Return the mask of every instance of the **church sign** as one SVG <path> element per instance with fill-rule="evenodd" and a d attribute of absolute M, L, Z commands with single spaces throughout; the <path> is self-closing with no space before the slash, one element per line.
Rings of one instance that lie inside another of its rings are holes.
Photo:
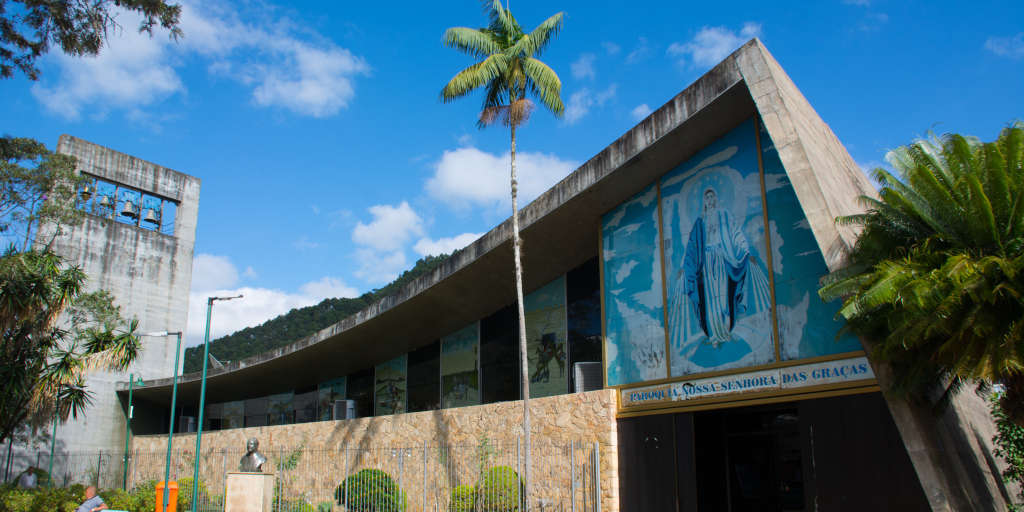
<path fill-rule="evenodd" d="M 824 304 L 817 294 L 820 278 L 827 273 L 825 261 L 773 144 L 758 120 L 750 118 L 602 217 L 601 231 L 604 320 L 605 377 L 607 386 L 621 388 L 621 405 L 708 398 L 721 395 L 799 388 L 784 381 L 795 368 L 808 369 L 801 361 L 819 363 L 863 356 L 862 347 L 854 336 L 841 332 L 842 323 L 836 319 L 838 304 Z M 664 400 L 638 398 L 663 390 Z M 802 380 L 812 386 L 826 383 L 815 378 Z M 870 371 L 857 382 L 873 378 Z"/>

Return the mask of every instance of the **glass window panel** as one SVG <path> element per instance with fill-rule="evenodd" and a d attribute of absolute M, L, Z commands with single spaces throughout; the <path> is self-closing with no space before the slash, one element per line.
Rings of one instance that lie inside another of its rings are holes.
<path fill-rule="evenodd" d="M 578 362 L 602 362 L 601 343 L 600 279 L 598 260 L 594 258 L 567 273 L 567 303 L 569 351 L 569 391 L 575 389 L 573 365 Z"/>
<path fill-rule="evenodd" d="M 356 412 L 358 417 L 364 417 L 373 416 L 373 397 L 374 375 L 374 367 L 363 370 L 347 376 L 347 398 L 356 401 Z"/>
<path fill-rule="evenodd" d="M 440 405 L 441 380 L 440 373 L 440 340 L 409 353 L 408 360 L 408 410 L 412 412 L 439 409 Z"/>
<path fill-rule="evenodd" d="M 375 415 L 380 415 L 402 413 L 406 411 L 407 403 L 407 353 L 396 358 L 376 366 L 375 371 L 375 387 L 374 391 Z"/>
<path fill-rule="evenodd" d="M 480 356 L 482 385 L 482 403 L 489 403 L 519 399 L 519 361 L 517 315 L 515 306 L 508 306 L 483 319 L 481 323 L 481 352 Z"/>

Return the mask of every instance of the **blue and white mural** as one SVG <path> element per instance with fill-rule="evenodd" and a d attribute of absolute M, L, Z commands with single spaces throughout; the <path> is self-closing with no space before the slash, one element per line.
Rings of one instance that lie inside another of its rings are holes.
<path fill-rule="evenodd" d="M 608 386 L 752 367 L 795 360 L 850 353 L 862 350 L 858 338 L 848 334 L 840 336 L 842 322 L 834 318 L 839 304 L 826 304 L 816 295 L 820 280 L 827 272 L 826 264 L 780 159 L 766 131 L 750 118 L 668 173 L 656 183 L 602 217 L 605 336 Z"/>
<path fill-rule="evenodd" d="M 664 219 L 668 326 L 669 330 L 671 374 L 675 376 L 762 364 L 774 361 L 775 354 L 772 336 L 770 287 L 766 269 L 763 208 L 753 120 L 745 122 L 663 177 L 661 182 L 662 212 Z"/>
<path fill-rule="evenodd" d="M 817 295 L 820 278 L 828 273 L 826 264 L 776 150 L 767 132 L 762 126 L 760 132 L 773 256 L 775 295 L 781 355 L 783 360 L 800 359 L 862 350 L 862 346 L 855 336 L 847 333 L 837 339 L 837 335 L 843 325 L 835 316 L 840 306 L 840 302 L 824 303 Z"/>
<path fill-rule="evenodd" d="M 606 320 L 605 327 L 606 341 L 607 385 L 619 385 L 666 378 L 665 342 L 662 275 L 659 241 L 657 187 L 652 185 L 628 201 L 604 215 L 602 222 L 602 249 Z"/>

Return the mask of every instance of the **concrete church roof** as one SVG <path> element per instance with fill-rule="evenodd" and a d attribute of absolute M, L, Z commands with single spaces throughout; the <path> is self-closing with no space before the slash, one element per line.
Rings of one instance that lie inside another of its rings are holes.
<path fill-rule="evenodd" d="M 835 225 L 834 218 L 862 211 L 856 197 L 876 193 L 870 182 L 762 43 L 756 39 L 749 41 L 661 107 L 520 211 L 525 291 L 531 291 L 598 254 L 600 220 L 603 213 L 618 205 L 755 113 L 759 114 L 776 148 L 830 270 L 842 265 L 857 236 L 853 228 Z M 511 219 L 507 219 L 470 245 L 452 255 L 435 270 L 354 315 L 294 343 L 208 371 L 207 401 L 212 402 L 257 397 L 291 388 L 299 388 L 357 371 L 427 344 L 514 302 Z M 135 391 L 135 396 L 155 404 L 169 404 L 171 379 L 158 379 Z M 200 373 L 179 377 L 179 398 L 188 404 L 198 400 Z"/>

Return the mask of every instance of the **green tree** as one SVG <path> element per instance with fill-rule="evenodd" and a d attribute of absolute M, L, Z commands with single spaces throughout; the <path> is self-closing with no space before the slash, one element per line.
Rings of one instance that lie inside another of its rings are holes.
<path fill-rule="evenodd" d="M 28 0 L 2 0 L 0 4 L 0 78 L 11 78 L 16 68 L 32 80 L 37 80 L 40 72 L 35 64 L 38 58 L 49 51 L 51 44 L 59 45 L 62 51 L 73 56 L 97 55 L 106 41 L 109 31 L 119 29 L 115 19 L 118 12 L 133 12 L 142 16 L 138 30 L 152 35 L 153 29 L 158 25 L 169 31 L 172 38 L 179 38 L 182 33 L 178 26 L 182 7 L 162 0 L 102 0 L 80 1 Z"/>
<path fill-rule="evenodd" d="M 125 324 L 112 296 L 106 291 L 82 292 L 86 276 L 79 268 L 66 266 L 60 257 L 49 251 L 49 245 L 65 226 L 80 224 L 85 215 L 77 205 L 80 186 L 87 180 L 75 172 L 75 158 L 50 152 L 43 144 L 30 138 L 0 137 L 0 236 L 9 246 L 0 258 L 0 331 L 3 337 L 0 349 L 0 381 L 5 383 L 4 393 L 0 393 L 0 443 L 11 436 L 35 435 L 38 428 L 51 422 L 56 414 L 63 421 L 80 413 L 90 402 L 90 394 L 84 385 L 86 373 L 93 369 L 123 370 L 136 356 L 139 341 L 133 336 L 135 321 Z"/>
<path fill-rule="evenodd" d="M 867 340 L 876 359 L 889 362 L 893 370 L 893 390 L 923 400 L 941 383 L 949 396 L 964 382 L 979 381 L 1003 383 L 1007 390 L 1000 403 L 1007 416 L 1019 425 L 1024 424 L 1024 124 L 1018 123 L 1003 130 L 996 141 L 988 143 L 955 134 L 919 140 L 886 155 L 896 174 L 878 168 L 872 172 L 881 187 L 878 198 L 862 197 L 868 212 L 838 220 L 863 227 L 850 258 L 850 266 L 830 275 L 820 293 L 825 300 L 843 299 L 841 313 L 851 328 Z"/>
<path fill-rule="evenodd" d="M 510 129 L 510 174 L 512 213 L 512 237 L 519 330 L 521 393 L 523 401 L 523 422 L 526 465 L 527 495 L 529 495 L 530 437 L 529 410 L 529 376 L 522 280 L 521 249 L 518 218 L 516 160 L 516 129 L 527 121 L 533 109 L 533 103 L 528 96 L 535 97 L 556 116 L 561 116 L 565 108 L 561 99 L 561 82 L 556 73 L 538 58 L 562 27 L 564 13 L 560 12 L 550 17 L 528 33 L 523 30 L 510 11 L 497 0 L 483 3 L 490 23 L 482 28 L 453 27 L 445 31 L 442 38 L 443 44 L 476 58 L 477 62 L 460 71 L 445 85 L 440 94 L 441 101 L 448 103 L 465 96 L 478 89 L 484 89 L 484 100 L 477 125 L 481 128 L 499 122 Z"/>
<path fill-rule="evenodd" d="M 139 348 L 135 319 L 123 326 L 118 309 L 107 292 L 82 293 L 82 289 L 86 276 L 78 267 L 65 267 L 59 256 L 47 251 L 8 251 L 0 258 L 0 332 L 3 336 L 0 348 L 0 382 L 4 382 L 4 392 L 0 394 L 0 445 L 15 432 L 28 426 L 34 429 L 53 421 L 55 414 L 63 421 L 82 412 L 91 402 L 91 393 L 86 389 L 85 374 L 93 369 L 123 370 L 136 358 Z M 61 320 L 66 309 L 69 319 Z M 70 324 L 70 330 L 61 326 Z"/>
<path fill-rule="evenodd" d="M 0 139 L 0 239 L 22 251 L 28 250 L 34 242 L 47 246 L 57 236 L 62 234 L 62 227 L 79 224 L 85 215 L 76 205 L 80 188 L 88 179 L 75 172 L 75 158 L 51 152 L 41 143 L 33 139 L 5 136 Z M 47 226 L 47 237 L 43 240 L 35 240 L 39 226 Z"/>

